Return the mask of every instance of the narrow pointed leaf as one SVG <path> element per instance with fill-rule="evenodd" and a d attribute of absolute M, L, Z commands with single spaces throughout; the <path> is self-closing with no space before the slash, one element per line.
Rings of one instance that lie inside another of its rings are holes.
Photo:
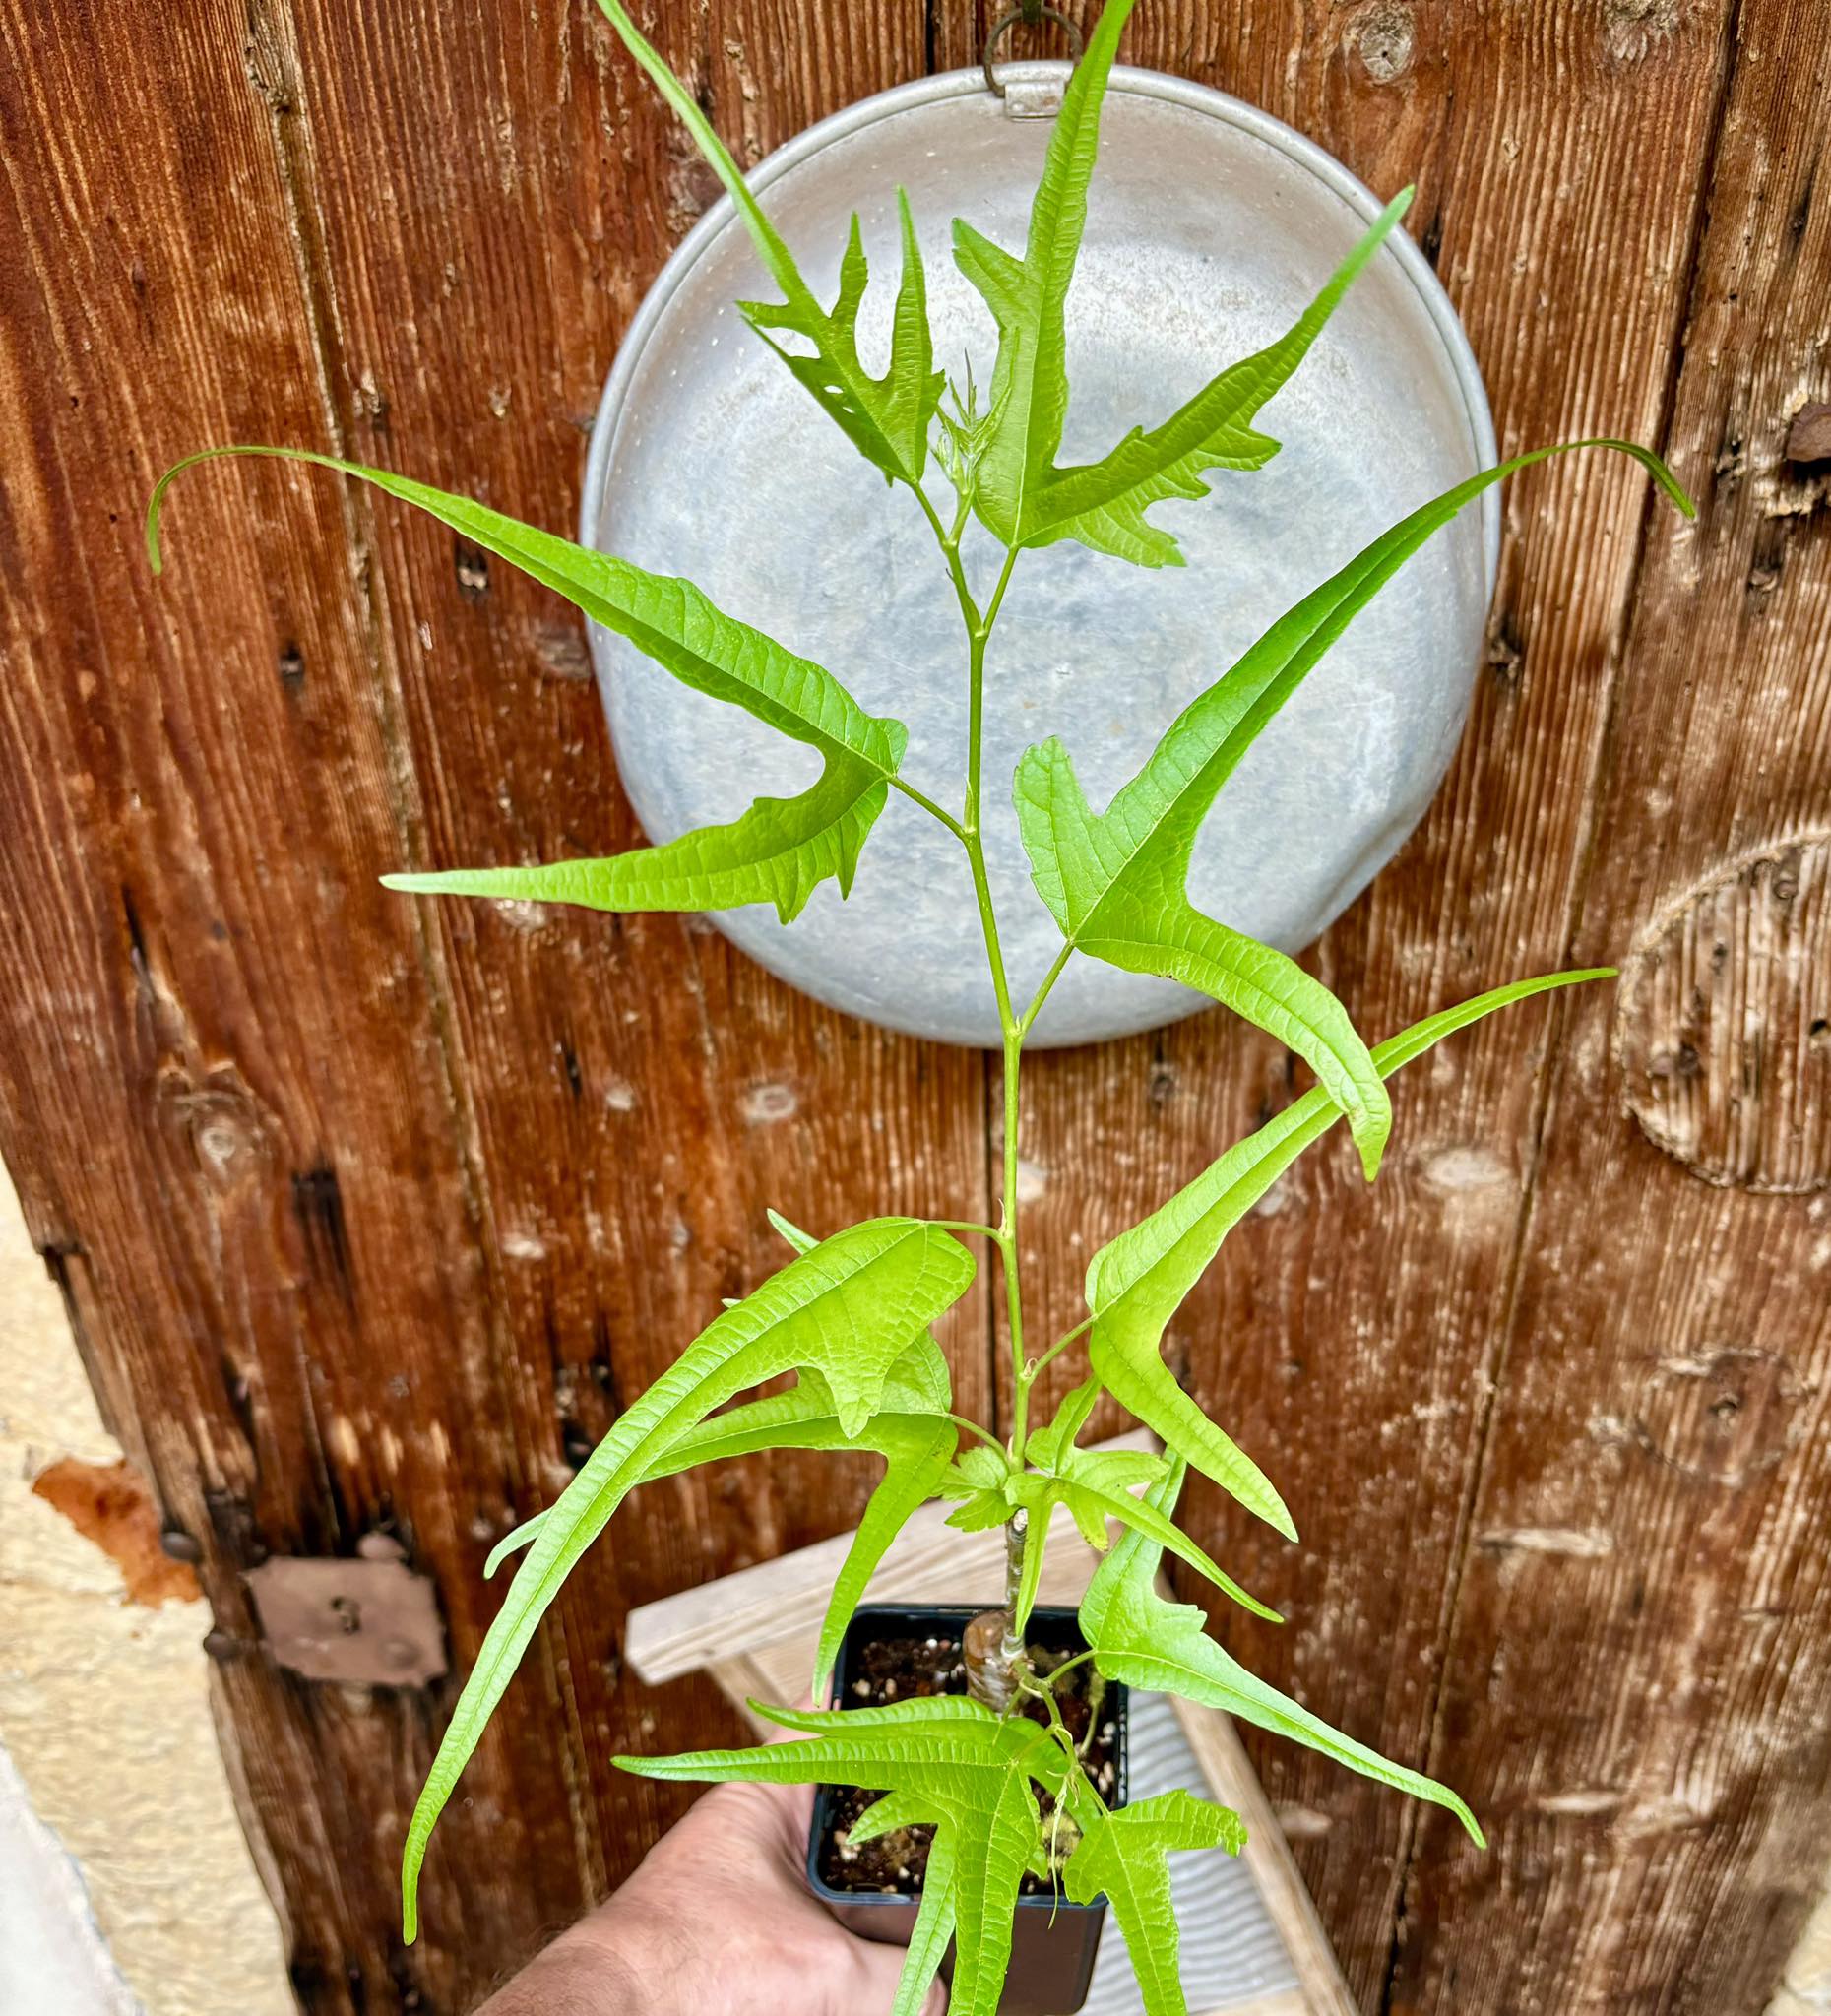
<path fill-rule="evenodd" d="M 392 473 L 307 451 L 232 445 L 186 458 L 161 477 L 149 506 L 148 546 L 156 573 L 159 568 L 158 522 L 164 494 L 175 476 L 199 463 L 226 456 L 262 456 L 312 464 L 351 475 L 422 510 L 561 595 L 593 620 L 622 635 L 683 683 L 741 710 L 822 755 L 823 773 L 806 791 L 791 799 L 759 798 L 731 824 L 695 830 L 663 847 L 636 850 L 614 857 L 501 869 L 461 870 L 383 877 L 396 890 L 563 903 L 615 912 L 704 911 L 769 902 L 786 922 L 798 914 L 820 882 L 832 876 L 849 893 L 861 848 L 883 806 L 908 739 L 902 723 L 866 714 L 830 672 L 722 611 L 688 582 L 655 574 L 518 522 L 475 502 Z"/>
<path fill-rule="evenodd" d="M 939 1696 L 849 1711 L 792 1711 L 751 1703 L 768 1720 L 814 1736 L 815 1741 L 695 1753 L 674 1758 L 617 1758 L 619 1768 L 657 1779 L 858 1784 L 898 1796 L 893 1816 L 936 1825 L 924 1885 L 923 1923 L 919 1918 L 897 2007 L 919 2008 L 913 1976 L 924 1993 L 946 1943 L 947 1918 L 958 1934 L 950 2016 L 993 2016 L 1008 1969 L 1013 1916 L 1021 1877 L 1042 1831 L 1032 1780 L 1055 1793 L 1066 1778 L 1066 1762 L 1046 1731 L 1024 1717 L 1001 1719 L 966 1696 Z"/>
<path fill-rule="evenodd" d="M 1121 1484 L 1101 1476 L 1098 1467 L 1102 1459 L 1096 1456 L 1082 1461 L 1068 1472 L 1066 1489 L 1080 1492 L 1105 1515 L 1146 1535 L 1189 1564 L 1241 1606 L 1268 1622 L 1283 1622 L 1281 1614 L 1255 1599 L 1223 1571 L 1193 1540 L 1156 1510 L 1148 1496 L 1140 1500 Z"/>
<path fill-rule="evenodd" d="M 519 1524 L 495 1543 L 486 1558 L 483 1572 L 485 1580 L 492 1579 L 505 1560 L 532 1543 L 548 1514 L 543 1511 Z"/>
<path fill-rule="evenodd" d="M 1143 1689 L 1172 1693 L 1225 1712 L 1324 1754 L 1367 1777 L 1448 1809 L 1460 1820 L 1478 1846 L 1484 1845 L 1482 1832 L 1465 1803 L 1447 1787 L 1398 1764 L 1338 1732 L 1233 1661 L 1208 1634 L 1199 1608 L 1165 1601 L 1155 1585 L 1162 1550 L 1155 1541 L 1135 1531 L 1125 1536 L 1097 1569 L 1079 1611 L 1081 1627 L 1103 1674 Z M 1167 1518 L 1172 1514 L 1185 1467 L 1179 1462 L 1151 1494 L 1151 1503 Z"/>
<path fill-rule="evenodd" d="M 1042 1470 L 1053 1472 L 1061 1468 L 1093 1411 L 1101 1390 L 1098 1380 L 1090 1379 L 1064 1394 L 1048 1426 L 1035 1430 L 1028 1436 L 1025 1453 L 1028 1460 Z"/>
<path fill-rule="evenodd" d="M 862 454 L 888 476 L 916 483 L 924 466 L 928 431 L 944 380 L 934 371 L 921 263 L 906 197 L 899 191 L 904 274 L 894 318 L 890 368 L 880 379 L 869 376 L 856 352 L 856 319 L 866 284 L 865 260 L 855 217 L 842 267 L 841 291 L 831 312 L 822 307 L 699 104 L 638 30 L 617 0 L 599 0 L 599 5 L 624 44 L 681 121 L 729 195 L 765 268 L 786 296 L 781 303 L 743 303 L 745 316 Z M 812 345 L 812 355 L 791 352 L 770 337 L 770 331 L 789 333 Z"/>
<path fill-rule="evenodd" d="M 999 339 L 990 399 L 998 417 L 979 469 L 974 508 L 1005 544 L 1019 543 L 1028 487 L 1052 469 L 1068 402 L 1064 311 L 1085 225 L 1088 190 L 1098 152 L 1101 113 L 1118 41 L 1134 0 L 1108 0 L 1064 94 L 1030 217 L 1025 257 L 1020 262 L 960 220 L 954 225 L 956 263 L 986 301 L 998 326 Z"/>
<path fill-rule="evenodd" d="M 922 1892 L 890 2016 L 920 2016 L 932 1984 L 956 1935 L 957 1843 L 954 1830 L 937 1830 L 929 1845 Z"/>
<path fill-rule="evenodd" d="M 879 1838 L 898 1829 L 926 1824 L 919 1797 L 914 1794 L 897 1792 L 884 1794 L 852 1821 L 848 1830 L 849 1842 L 857 1843 Z"/>
<path fill-rule="evenodd" d="M 1089 1546 L 1103 1553 L 1109 1547 L 1110 1540 L 1107 1524 L 1109 1514 L 1104 1499 L 1098 1494 L 1068 1483 L 1064 1489 L 1064 1498 L 1079 1533 Z"/>
<path fill-rule="evenodd" d="M 1246 1830 L 1237 1813 L 1178 1789 L 1108 1813 L 1084 1797 L 1073 1807 L 1083 1835 L 1063 1871 L 1063 1885 L 1072 1901 L 1087 1905 L 1105 1895 L 1124 1938 L 1147 2016 L 1188 2016 L 1179 1976 L 1179 1930 L 1174 1911 L 1168 1856 L 1170 1852 L 1218 1849 L 1236 1856 L 1246 1843 Z"/>
<path fill-rule="evenodd" d="M 570 1570 L 627 1494 L 684 1436 L 734 1394 L 792 1368 L 812 1368 L 831 1390 L 839 1425 L 848 1437 L 858 1435 L 879 1406 L 891 1372 L 922 1331 L 965 1291 L 975 1272 L 972 1256 L 949 1235 L 916 1220 L 870 1221 L 837 1234 L 795 1260 L 735 1307 L 719 1316 L 673 1365 L 625 1411 L 542 1522 L 489 1631 L 439 1748 L 408 1832 L 403 1870 L 405 1934 L 410 1943 L 416 1929 L 415 1879 L 432 1827 L 546 1608 Z"/>
<path fill-rule="evenodd" d="M 1201 914 L 1187 900 L 1187 874 L 1195 842 L 1217 794 L 1255 738 L 1355 616 L 1409 556 L 1473 499 L 1506 475 L 1542 459 L 1587 445 L 1611 448 L 1640 462 L 1687 516 L 1689 501 L 1659 458 L 1631 443 L 1596 440 L 1538 450 L 1472 477 L 1394 526 L 1283 617 L 1172 723 L 1142 769 L 1098 816 L 1088 806 L 1066 750 L 1054 739 L 1025 751 L 1014 780 L 1015 801 L 1035 882 L 1070 945 L 1129 971 L 1163 974 L 1212 994 L 1299 1052 L 1346 1113 L 1370 1176 L 1390 1128 L 1390 1107 L 1363 1044 L 1334 997 L 1283 956 Z"/>
<path fill-rule="evenodd" d="M 1089 1341 L 1090 1363 L 1115 1399 L 1156 1431 L 1166 1444 L 1293 1540 L 1296 1535 L 1282 1501 L 1262 1474 L 1179 1388 L 1159 1354 L 1165 1329 L 1231 1230 L 1299 1155 L 1341 1117 L 1340 1106 L 1318 1086 L 1221 1158 L 1151 1216 L 1102 1248 L 1090 1263 L 1085 1295 L 1095 1318 Z M 1372 1055 L 1382 1076 L 1390 1076 L 1445 1037 L 1498 1009 L 1559 986 L 1610 976 L 1611 969 L 1594 969 L 1538 976 L 1495 989 L 1427 1018 L 1375 1047 Z"/>
<path fill-rule="evenodd" d="M 887 1374 L 877 1409 L 854 1437 L 843 1432 L 828 1382 L 808 1367 L 789 1391 L 722 1412 L 688 1432 L 646 1468 L 638 1482 L 645 1483 L 720 1460 L 777 1448 L 839 1452 L 868 1449 L 885 1457 L 886 1471 L 870 1497 L 835 1582 L 818 1642 L 812 1691 L 821 1695 L 847 1627 L 884 1554 L 912 1514 L 942 1490 L 957 1444 L 949 1370 L 931 1334 L 916 1340 Z M 509 1554 L 530 1544 L 548 1515 L 541 1512 L 497 1542 L 484 1567 L 488 1578 Z M 816 1242 L 789 1228 L 797 1252 L 810 1251 Z"/>
<path fill-rule="evenodd" d="M 1182 557 L 1174 536 L 1146 521 L 1148 506 L 1170 498 L 1195 499 L 1207 494 L 1204 472 L 1215 469 L 1257 470 L 1277 451 L 1278 443 L 1248 425 L 1260 409 L 1290 379 L 1355 280 L 1407 212 L 1413 193 L 1408 188 L 1390 203 L 1292 328 L 1267 347 L 1223 371 L 1165 422 L 1147 432 L 1137 428 L 1098 463 L 1050 470 L 1027 486 L 1020 543 L 1038 547 L 1068 536 L 1097 550 L 1146 566 L 1180 565 Z"/>
<path fill-rule="evenodd" d="M 950 1399 L 943 1360 L 939 1406 L 922 1411 L 903 1411 L 888 1379 L 882 1409 L 873 1413 L 854 1436 L 845 1434 L 828 1399 L 801 1386 L 716 1417 L 673 1447 L 645 1474 L 643 1482 L 722 1459 L 774 1448 L 835 1452 L 869 1449 L 885 1457 L 886 1470 L 865 1507 L 834 1584 L 818 1641 L 812 1690 L 822 1694 L 848 1625 L 883 1556 L 913 1513 L 937 1493 L 956 1446 L 956 1429 L 947 1416 Z M 923 1337 L 917 1349 L 940 1357 L 930 1339 Z"/>

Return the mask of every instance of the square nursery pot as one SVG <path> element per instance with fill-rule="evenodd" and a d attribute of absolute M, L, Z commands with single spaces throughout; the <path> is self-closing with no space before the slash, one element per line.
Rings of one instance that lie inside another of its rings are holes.
<path fill-rule="evenodd" d="M 1073 2016 L 1087 1997 L 1106 1909 L 1104 1897 L 1089 1906 L 1043 1894 L 1020 1896 L 1016 1909 L 1010 1966 L 998 2016 Z M 883 1890 L 877 1883 L 847 1889 L 837 1848 L 828 1838 L 853 1804 L 841 1787 L 817 1788 L 807 1857 L 807 1875 L 812 1890 L 847 1929 L 871 1940 L 907 1945 L 912 1934 L 920 1896 Z M 853 1616 L 836 1663 L 832 1705 L 842 1708 L 866 1705 L 858 1689 L 874 1690 L 866 1677 L 873 1646 L 900 1639 L 960 1643 L 966 1625 L 984 1606 L 959 1606 L 865 1605 Z M 1100 1710 L 1102 1722 L 1115 1725 L 1110 1757 L 1114 1783 L 1105 1796 L 1112 1806 L 1125 1803 L 1128 1707 L 1124 1685 L 1108 1681 Z M 1086 1649 L 1073 1608 L 1038 1607 L 1027 1633 L 1029 1644 L 1071 1655 Z M 954 1956 L 951 1944 L 941 1974 L 951 1983 Z M 963 1677 L 945 1691 L 965 1692 Z"/>

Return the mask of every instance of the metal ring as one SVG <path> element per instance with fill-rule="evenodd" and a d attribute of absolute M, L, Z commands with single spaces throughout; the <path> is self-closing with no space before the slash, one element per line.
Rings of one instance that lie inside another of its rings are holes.
<path fill-rule="evenodd" d="M 982 57 L 982 68 L 987 89 L 1000 98 L 1005 96 L 1005 88 L 994 73 L 992 59 L 997 43 L 1018 23 L 1034 24 L 1042 20 L 1053 21 L 1067 35 L 1071 63 L 1078 63 L 1084 50 L 1084 37 L 1077 25 L 1055 6 L 1031 4 L 1015 6 L 998 19 L 987 34 Z"/>

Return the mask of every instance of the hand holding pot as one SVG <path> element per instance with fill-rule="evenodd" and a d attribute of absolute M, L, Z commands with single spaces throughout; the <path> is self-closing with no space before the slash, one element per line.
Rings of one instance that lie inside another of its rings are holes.
<path fill-rule="evenodd" d="M 904 1958 L 903 1948 L 866 1941 L 845 1931 L 808 1892 L 802 1872 L 813 1788 L 731 1783 L 713 1788 L 660 1843 L 618 1892 L 550 1946 L 479 2010 L 476 2016 L 876 2016 L 891 2008 Z M 924 2005 L 923 2016 L 944 2016 L 947 1994 L 937 1982 Z"/>

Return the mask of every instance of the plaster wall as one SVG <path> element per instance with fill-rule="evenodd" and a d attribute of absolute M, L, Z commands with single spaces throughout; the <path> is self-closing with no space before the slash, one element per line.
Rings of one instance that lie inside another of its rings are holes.
<path fill-rule="evenodd" d="M 10 1180 L 0 1168 L 0 2007 L 18 2016 L 283 2016 L 293 2009 L 276 1917 L 259 1881 L 230 1798 L 209 1709 L 203 1637 L 211 1620 L 191 1579 L 157 1556 L 157 1521 L 149 1505 L 133 1531 L 134 1498 L 119 1481 L 120 1449 L 103 1430 L 56 1291 L 29 1238 Z M 126 1557 L 129 1571 L 72 1521 L 86 1499 L 105 1523 L 88 1522 Z M 55 1503 L 40 1494 L 48 1475 L 64 1483 Z"/>

